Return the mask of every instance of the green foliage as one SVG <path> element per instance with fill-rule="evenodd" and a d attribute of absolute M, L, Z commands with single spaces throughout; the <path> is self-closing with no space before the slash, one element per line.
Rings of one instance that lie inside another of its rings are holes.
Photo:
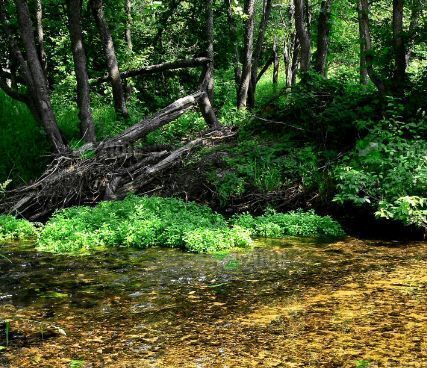
<path fill-rule="evenodd" d="M 348 154 L 337 168 L 335 174 L 338 192 L 334 200 L 340 203 L 348 201 L 358 205 L 366 205 L 372 207 L 378 217 L 400 221 L 404 224 L 427 228 L 427 164 L 427 142 L 423 137 L 426 127 L 425 120 L 418 121 L 402 122 L 398 115 L 401 109 L 399 105 L 393 107 L 392 116 L 371 127 L 368 134 L 357 142 L 355 149 Z"/>
<path fill-rule="evenodd" d="M 7 188 L 10 184 L 12 182 L 9 178 L 8 180 L 4 181 L 6 182 L 0 183 L 0 197 L 1 199 L 2 194 L 3 196 Z"/>
<path fill-rule="evenodd" d="M 0 215 L 0 244 L 12 241 L 21 240 L 28 240 L 36 237 L 38 232 L 36 228 L 33 224 L 26 220 L 20 219 L 16 219 L 15 217 L 8 215 Z"/>
<path fill-rule="evenodd" d="M 307 212 L 299 211 L 284 213 L 278 213 L 272 210 L 268 210 L 263 216 L 255 217 L 249 214 L 245 214 L 234 216 L 232 220 L 233 224 L 243 228 L 250 229 L 252 236 L 263 237 L 271 237 L 275 238 L 287 236 L 322 237 L 340 237 L 345 235 L 340 225 L 328 216 L 323 217 L 316 214 L 312 211 Z"/>
<path fill-rule="evenodd" d="M 187 248 L 188 249 L 195 252 L 215 252 L 235 248 L 245 248 L 252 244 L 252 241 L 250 235 L 250 231 L 238 226 L 233 226 L 235 227 L 223 229 L 199 229 L 191 231 L 184 236 Z"/>
<path fill-rule="evenodd" d="M 71 360 L 69 366 L 69 368 L 83 368 L 85 363 L 83 360 Z"/>
<path fill-rule="evenodd" d="M 357 360 L 355 363 L 355 368 L 367 368 L 369 367 L 371 362 L 368 360 Z"/>
<path fill-rule="evenodd" d="M 250 139 L 244 138 L 238 145 L 227 149 L 229 154 L 225 159 L 226 170 L 220 171 L 215 171 L 208 174 L 208 182 L 214 186 L 221 202 L 225 204 L 228 200 L 242 196 L 246 192 L 254 189 L 264 193 L 279 190 L 295 182 L 300 182 L 307 188 L 313 185 L 317 174 L 317 157 L 311 147 L 293 147 L 289 141 L 284 143 L 275 143 L 270 140 Z M 281 137 L 283 142 L 287 137 Z"/>
<path fill-rule="evenodd" d="M 86 252 L 97 248 L 122 246 L 143 248 L 153 246 L 179 247 L 193 252 L 215 252 L 238 248 L 245 248 L 252 245 L 251 236 L 280 237 L 289 235 L 296 236 L 322 236 L 335 237 L 344 235 L 341 227 L 329 217 L 322 217 L 310 212 L 295 212 L 284 214 L 271 211 L 260 217 L 253 217 L 247 214 L 234 217 L 229 223 L 223 217 L 205 206 L 172 198 L 130 196 L 123 201 L 103 202 L 95 207 L 77 207 L 59 211 L 47 223 L 40 233 L 38 244 L 40 250 L 64 253 Z"/>
<path fill-rule="evenodd" d="M 45 134 L 41 126 L 36 123 L 30 112 L 24 104 L 13 100 L 0 91 L 0 127 L 1 131 L 0 138 L 0 183 L 10 178 L 12 179 L 14 184 L 26 182 L 41 173 L 47 162 L 47 156 L 50 150 L 49 144 Z"/>
<path fill-rule="evenodd" d="M 197 112 L 188 112 L 175 121 L 149 134 L 145 140 L 146 144 L 178 144 L 184 139 L 188 139 L 198 133 L 202 131 L 207 127 L 205 122 L 202 116 Z"/>
<path fill-rule="evenodd" d="M 179 247 L 194 251 L 214 251 L 236 246 L 250 246 L 250 240 L 246 233 L 237 229 L 229 229 L 228 225 L 224 218 L 207 207 L 173 198 L 145 197 L 131 196 L 122 201 L 110 202 L 104 202 L 93 208 L 85 207 L 70 208 L 59 212 L 50 219 L 42 231 L 38 243 L 39 249 L 57 252 L 82 252 L 99 247 L 114 246 L 140 247 L 157 246 Z"/>
<path fill-rule="evenodd" d="M 299 138 L 317 145 L 321 145 L 323 149 L 331 149 L 340 148 L 346 144 L 354 142 L 354 133 L 356 129 L 356 122 L 362 120 L 376 119 L 380 106 L 380 101 L 371 86 L 366 86 L 350 81 L 345 77 L 339 77 L 327 80 L 312 72 L 307 83 L 297 85 L 291 92 L 277 102 L 277 107 L 269 114 L 272 120 L 283 122 L 283 129 L 292 129 Z"/>

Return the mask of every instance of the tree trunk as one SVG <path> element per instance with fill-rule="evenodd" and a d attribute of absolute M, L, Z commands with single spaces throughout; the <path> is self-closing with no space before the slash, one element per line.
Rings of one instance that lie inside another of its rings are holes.
<path fill-rule="evenodd" d="M 240 65 L 240 56 L 238 42 L 237 31 L 237 27 L 233 15 L 232 9 L 231 0 L 225 0 L 225 5 L 227 9 L 227 13 L 229 28 L 229 32 L 230 38 L 233 43 L 233 52 L 235 79 L 237 93 L 238 93 L 242 72 Z"/>
<path fill-rule="evenodd" d="M 107 62 L 108 71 L 111 82 L 113 94 L 114 104 L 116 111 L 124 117 L 128 117 L 128 111 L 126 105 L 124 91 L 120 75 L 120 72 L 115 51 L 113 40 L 106 21 L 103 9 L 103 4 L 102 0 L 89 0 L 90 5 L 99 31 L 104 45 L 104 49 Z"/>
<path fill-rule="evenodd" d="M 364 36 L 362 24 L 362 14 L 360 2 L 358 2 L 358 14 L 359 36 L 359 44 L 360 49 L 359 54 L 359 65 L 360 83 L 365 86 L 368 82 L 368 75 L 366 59 L 366 54 Z"/>
<path fill-rule="evenodd" d="M 90 105 L 90 94 L 87 69 L 87 63 L 85 51 L 83 44 L 81 24 L 81 0 L 67 0 L 69 27 L 74 64 L 74 68 L 77 82 L 77 102 L 79 110 L 80 130 L 82 139 L 86 142 L 95 142 L 96 138 L 94 125 Z"/>
<path fill-rule="evenodd" d="M 133 47 L 132 40 L 132 33 L 131 29 L 132 25 L 132 0 L 126 0 L 126 8 L 125 6 L 126 14 L 126 26 L 125 37 L 127 44 L 129 50 L 132 51 Z"/>
<path fill-rule="evenodd" d="M 257 82 L 259 82 L 259 81 L 265 73 L 274 62 L 274 57 L 271 57 L 265 64 L 258 74 L 257 77 Z"/>
<path fill-rule="evenodd" d="M 198 104 L 199 107 L 203 117 L 208 126 L 214 129 L 218 129 L 220 126 L 215 113 L 212 107 L 211 102 L 206 92 L 199 97 Z"/>
<path fill-rule="evenodd" d="M 37 51 L 35 44 L 32 21 L 31 20 L 27 2 L 24 0 L 15 0 L 21 37 L 26 53 L 28 66 L 33 86 L 32 90 L 34 101 L 37 106 L 41 120 L 48 135 L 56 151 L 64 151 L 66 147 L 62 139 L 51 105 L 47 82 L 43 70 Z"/>
<path fill-rule="evenodd" d="M 211 104 L 213 104 L 214 92 L 214 81 L 213 77 L 214 67 L 214 31 L 213 8 L 213 0 L 206 0 L 207 12 L 207 26 L 206 30 L 207 34 L 207 45 L 208 43 L 207 52 L 207 56 L 210 60 L 207 67 L 206 76 L 206 88 L 207 94 Z"/>
<path fill-rule="evenodd" d="M 301 72 L 305 75 L 309 70 L 310 66 L 311 50 L 311 44 L 310 35 L 306 26 L 306 20 L 304 15 L 305 11 L 305 0 L 294 0 L 295 10 L 295 21 L 296 33 L 299 41 L 300 47 L 300 68 Z"/>
<path fill-rule="evenodd" d="M 382 96 L 385 92 L 385 86 L 382 80 L 376 73 L 373 67 L 373 62 L 374 58 L 373 53 L 370 33 L 369 22 L 369 5 L 368 0 L 359 0 L 359 9 L 360 15 L 359 17 L 360 21 L 360 25 L 362 33 L 363 46 L 365 53 L 366 62 L 366 66 L 369 77 L 375 85 Z"/>
<path fill-rule="evenodd" d="M 274 66 L 273 73 L 273 83 L 276 87 L 277 86 L 279 77 L 279 56 L 277 48 L 277 39 L 275 36 L 274 40 L 273 49 L 273 56 L 274 60 L 273 65 Z"/>
<path fill-rule="evenodd" d="M 237 99 L 237 106 L 239 109 L 247 106 L 248 92 L 250 86 L 252 67 L 253 45 L 254 20 L 255 10 L 255 0 L 245 0 L 245 14 L 247 15 L 247 19 L 245 25 L 244 53 L 242 73 Z"/>
<path fill-rule="evenodd" d="M 285 38 L 283 48 L 283 55 L 285 70 L 285 85 L 288 89 L 291 85 L 291 46 L 289 40 Z"/>
<path fill-rule="evenodd" d="M 37 42 L 39 51 L 39 55 L 42 68 L 44 73 L 47 79 L 47 58 L 44 45 L 44 34 L 42 21 L 43 15 L 42 0 L 36 0 L 36 26 Z"/>
<path fill-rule="evenodd" d="M 296 79 L 300 62 L 300 52 L 301 50 L 298 37 L 295 35 L 292 58 L 291 71 L 291 86 L 294 86 L 296 83 Z"/>
<path fill-rule="evenodd" d="M 265 0 L 264 4 L 263 15 L 259 27 L 257 40 L 253 56 L 252 62 L 250 87 L 248 93 L 248 104 L 251 109 L 255 106 L 256 92 L 257 79 L 259 63 L 260 60 L 264 42 L 266 29 L 270 18 L 272 6 L 272 0 Z"/>
<path fill-rule="evenodd" d="M 319 15 L 318 23 L 317 46 L 315 66 L 315 71 L 320 74 L 326 77 L 327 64 L 328 48 L 329 44 L 330 24 L 331 10 L 332 0 L 322 0 L 321 7 Z"/>
<path fill-rule="evenodd" d="M 402 93 L 405 86 L 406 74 L 406 53 L 404 40 L 403 19 L 403 10 L 404 0 L 393 0 L 393 35 L 394 57 L 395 61 L 394 84 L 397 93 L 400 94 Z"/>

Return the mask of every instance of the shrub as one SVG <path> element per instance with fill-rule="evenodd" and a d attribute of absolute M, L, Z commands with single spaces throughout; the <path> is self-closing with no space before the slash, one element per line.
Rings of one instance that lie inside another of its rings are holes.
<path fill-rule="evenodd" d="M 16 219 L 15 217 L 8 215 L 0 215 L 0 244 L 12 241 L 19 240 L 28 240 L 36 237 L 37 233 L 37 229 L 33 224 L 26 220 L 20 219 Z"/>
<path fill-rule="evenodd" d="M 213 252 L 236 248 L 250 247 L 252 243 L 251 236 L 277 237 L 289 235 L 302 236 L 339 236 L 343 234 L 339 225 L 328 217 L 322 217 L 311 213 L 296 212 L 288 214 L 282 214 L 271 211 L 259 218 L 246 214 L 235 217 L 228 223 L 223 216 L 202 205 L 173 198 L 147 197 L 131 196 L 122 201 L 103 202 L 95 207 L 76 207 L 60 211 L 51 218 L 40 233 L 38 244 L 39 249 L 54 252 L 85 252 L 101 247 L 119 246 L 145 248 L 151 246 L 179 247 L 193 252 Z"/>
<path fill-rule="evenodd" d="M 344 158 L 342 163 L 336 168 L 335 175 L 338 191 L 334 200 L 340 203 L 349 202 L 359 206 L 368 206 L 380 217 L 399 221 L 407 225 L 414 225 L 427 230 L 427 143 L 424 138 L 426 126 L 424 119 L 418 122 L 401 122 L 395 118 L 390 118 L 382 121 L 371 128 L 369 134 L 364 138 L 358 141 L 355 148 Z"/>
<path fill-rule="evenodd" d="M 204 229 L 191 231 L 184 236 L 187 249 L 196 252 L 208 252 L 219 251 L 234 248 L 244 248 L 252 245 L 252 240 L 250 236 L 250 231 L 239 226 L 235 226 L 231 228 L 221 229 Z"/>
<path fill-rule="evenodd" d="M 250 245 L 247 234 L 236 229 L 230 229 L 225 219 L 220 215 L 214 212 L 208 207 L 172 198 L 130 196 L 123 201 L 103 202 L 94 208 L 84 207 L 79 207 L 62 210 L 53 216 L 42 231 L 38 243 L 40 249 L 58 252 L 66 252 L 87 251 L 96 247 L 115 246 L 139 247 L 158 246 L 179 247 L 194 251 L 211 251 L 244 245 Z"/>
<path fill-rule="evenodd" d="M 286 213 L 278 213 L 269 209 L 263 216 L 255 217 L 249 214 L 237 215 L 232 220 L 233 224 L 250 230 L 252 236 L 265 237 L 301 236 L 306 237 L 340 237 L 346 235 L 339 224 L 328 216 L 319 216 L 312 211 L 306 212 L 298 211 Z"/>

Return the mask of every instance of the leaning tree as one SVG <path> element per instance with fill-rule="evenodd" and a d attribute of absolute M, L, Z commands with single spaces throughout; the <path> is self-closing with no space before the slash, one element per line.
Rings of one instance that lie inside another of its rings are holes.
<path fill-rule="evenodd" d="M 122 198 L 131 192 L 142 192 L 153 180 L 157 180 L 171 168 L 181 163 L 184 156 L 201 145 L 213 144 L 232 135 L 231 131 L 220 127 L 209 97 L 212 85 L 212 59 L 208 57 L 200 57 L 153 65 L 112 75 L 110 69 L 107 77 L 89 81 L 86 68 L 86 59 L 83 46 L 81 24 L 78 12 L 72 11 L 73 6 L 80 6 L 80 1 L 67 0 L 70 35 L 77 82 L 77 97 L 82 125 L 81 134 L 86 144 L 78 150 L 73 150 L 62 138 L 51 104 L 48 84 L 42 61 L 38 52 L 34 26 L 30 15 L 30 11 L 26 0 L 15 0 L 13 4 L 5 0 L 0 0 L 1 49 L 10 50 L 11 59 L 20 66 L 12 71 L 0 65 L 0 86 L 9 96 L 26 104 L 37 120 L 44 128 L 54 148 L 54 155 L 51 163 L 40 177 L 29 185 L 8 191 L 0 204 L 0 212 L 8 212 L 35 220 L 45 217 L 60 208 L 78 204 L 92 204 L 104 199 Z M 145 118 L 112 138 L 96 141 L 90 109 L 89 89 L 91 85 L 107 82 L 114 78 L 121 81 L 136 76 L 142 76 L 160 72 L 194 67 L 202 69 L 200 81 L 194 92 L 173 102 L 150 117 Z M 170 147 L 156 146 L 147 147 L 140 144 L 141 140 L 151 132 L 162 127 L 180 117 L 191 109 L 198 109 L 209 127 L 208 131 L 176 149 Z M 13 12 L 17 13 L 18 27 L 13 28 L 11 20 Z M 209 56 L 213 55 L 210 41 Z M 208 17 L 212 17 L 212 13 L 208 11 Z M 92 7 L 93 11 L 100 9 Z"/>

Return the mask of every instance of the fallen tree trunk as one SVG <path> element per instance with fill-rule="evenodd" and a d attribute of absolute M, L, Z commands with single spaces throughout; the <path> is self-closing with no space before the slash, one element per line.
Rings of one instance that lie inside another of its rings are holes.
<path fill-rule="evenodd" d="M 44 174 L 31 185 L 9 191 L 0 203 L 0 212 L 5 212 L 35 220 L 43 219 L 59 209 L 75 205 L 92 205 L 102 200 L 122 198 L 131 192 L 142 193 L 149 183 L 160 178 L 173 167 L 180 164 L 185 156 L 197 147 L 209 145 L 227 138 L 234 134 L 228 129 L 221 129 L 216 125 L 211 126 L 214 130 L 196 138 L 183 146 L 173 150 L 162 147 L 154 147 L 150 150 L 132 145 L 151 132 L 171 122 L 192 108 L 199 106 L 202 110 L 203 115 L 207 115 L 201 102 L 207 99 L 206 91 L 199 91 L 191 95 L 181 98 L 149 118 L 143 120 L 117 136 L 99 143 L 98 145 L 87 144 L 78 151 L 66 152 L 59 154 L 48 167 Z"/>
<path fill-rule="evenodd" d="M 198 57 L 200 58 L 185 59 L 148 66 L 133 70 L 131 70 L 120 73 L 121 80 L 137 76 L 149 75 L 166 71 L 181 69 L 186 68 L 190 68 L 207 65 L 210 61 L 210 59 L 206 57 Z M 105 76 L 91 80 L 90 83 L 92 85 L 100 84 L 109 80 L 109 76 L 107 75 Z"/>

